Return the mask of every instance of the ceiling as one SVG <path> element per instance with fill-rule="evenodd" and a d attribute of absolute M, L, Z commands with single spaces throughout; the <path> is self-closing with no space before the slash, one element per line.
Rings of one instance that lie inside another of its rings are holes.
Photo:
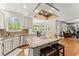
<path fill-rule="evenodd" d="M 29 16 L 33 15 L 33 10 L 36 8 L 37 4 L 37 3 L 2 3 L 1 5 L 0 3 L 0 8 L 3 9 L 11 11 L 18 12 L 23 14 L 27 16 Z"/>
<path fill-rule="evenodd" d="M 51 4 L 53 5 L 60 10 L 59 13 L 59 18 L 62 20 L 69 22 L 71 22 L 71 19 L 73 21 L 77 19 L 78 21 L 79 15 L 79 3 L 53 3 L 55 4 Z M 22 13 L 27 16 L 32 16 L 33 15 L 33 11 L 36 7 L 38 4 L 39 3 L 2 3 L 1 5 L 0 3 L 0 8 L 7 9 L 8 10 L 17 12 Z"/>
<path fill-rule="evenodd" d="M 76 22 L 78 20 L 79 22 L 78 17 L 79 19 L 79 3 L 57 3 L 53 4 L 60 10 L 60 17 L 63 21 L 64 20 L 68 22 Z M 75 20 L 76 21 L 74 21 L 74 20 Z"/>

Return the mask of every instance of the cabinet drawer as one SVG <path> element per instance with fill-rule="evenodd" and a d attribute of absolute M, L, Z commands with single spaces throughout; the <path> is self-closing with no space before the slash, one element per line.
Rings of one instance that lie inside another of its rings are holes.
<path fill-rule="evenodd" d="M 0 51 L 0 56 L 2 56 L 2 51 Z"/>

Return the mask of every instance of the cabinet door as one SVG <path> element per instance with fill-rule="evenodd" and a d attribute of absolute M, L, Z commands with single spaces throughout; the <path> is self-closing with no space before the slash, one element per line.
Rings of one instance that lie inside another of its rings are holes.
<path fill-rule="evenodd" d="M 1 42 L 0 44 L 0 56 L 1 56 L 3 51 Z"/>
<path fill-rule="evenodd" d="M 20 46 L 24 45 L 23 44 L 23 40 L 21 36 L 20 41 Z"/>
<path fill-rule="evenodd" d="M 3 41 L 1 37 L 0 40 L 1 38 L 0 43 L 0 56 L 3 55 Z"/>
<path fill-rule="evenodd" d="M 0 51 L 2 51 L 2 44 L 3 44 L 1 39 L 0 44 Z"/>
<path fill-rule="evenodd" d="M 13 40 L 13 49 L 17 48 L 18 46 L 19 48 L 19 37 L 14 37 Z"/>
<path fill-rule="evenodd" d="M 11 39 L 5 39 L 4 42 L 4 55 L 11 51 L 12 49 L 12 43 Z"/>
<path fill-rule="evenodd" d="M 26 36 L 21 36 L 20 40 L 20 44 L 21 46 L 26 44 L 27 43 Z"/>

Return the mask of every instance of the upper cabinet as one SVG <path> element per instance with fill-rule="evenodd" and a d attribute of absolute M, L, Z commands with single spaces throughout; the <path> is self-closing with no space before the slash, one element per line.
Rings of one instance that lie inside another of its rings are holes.
<path fill-rule="evenodd" d="M 26 29 L 31 29 L 32 27 L 32 18 L 30 17 L 24 17 L 24 24 L 23 28 Z"/>
<path fill-rule="evenodd" d="M 0 29 L 5 29 L 4 22 L 4 15 L 1 11 L 0 13 Z"/>

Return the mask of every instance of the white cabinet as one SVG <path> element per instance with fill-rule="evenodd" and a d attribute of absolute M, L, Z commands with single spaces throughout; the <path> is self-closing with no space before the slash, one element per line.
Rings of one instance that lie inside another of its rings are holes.
<path fill-rule="evenodd" d="M 18 46 L 19 48 L 19 42 L 20 38 L 19 37 L 15 37 L 11 39 L 13 39 L 13 49 L 17 48 Z"/>
<path fill-rule="evenodd" d="M 0 56 L 2 56 L 3 52 L 3 47 L 2 40 L 0 40 Z"/>
<path fill-rule="evenodd" d="M 26 36 L 21 36 L 20 39 L 20 46 L 25 45 L 27 42 Z"/>
<path fill-rule="evenodd" d="M 12 41 L 10 37 L 10 39 L 8 38 L 4 40 L 4 55 L 11 51 L 12 49 Z"/>
<path fill-rule="evenodd" d="M 32 27 L 32 18 L 30 17 L 24 17 L 24 27 L 23 25 L 24 29 L 31 29 Z"/>
<path fill-rule="evenodd" d="M 10 37 L 4 38 L 0 38 L 0 56 L 4 54 L 5 55 L 14 49 L 20 46 L 20 37 L 19 36 L 17 37 Z"/>
<path fill-rule="evenodd" d="M 3 44 L 1 39 L 0 42 L 0 51 L 2 51 L 2 44 Z"/>
<path fill-rule="evenodd" d="M 0 29 L 4 29 L 5 28 L 4 25 L 4 15 L 1 11 L 0 14 Z"/>

